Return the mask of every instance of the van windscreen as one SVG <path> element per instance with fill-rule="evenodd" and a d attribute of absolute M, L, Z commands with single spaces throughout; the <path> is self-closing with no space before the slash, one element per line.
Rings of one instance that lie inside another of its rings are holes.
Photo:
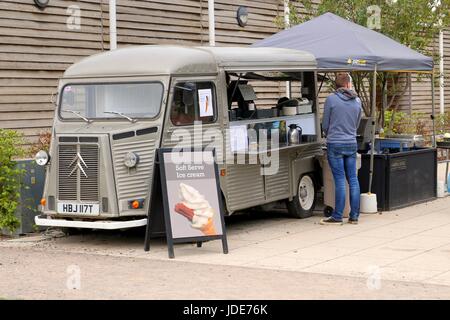
<path fill-rule="evenodd" d="M 79 119 L 81 116 L 88 119 L 109 118 L 124 118 L 120 114 L 125 115 L 131 118 L 152 118 L 158 115 L 161 107 L 163 92 L 163 85 L 159 82 L 150 82 L 148 83 L 122 83 L 100 84 L 71 84 L 67 85 L 63 88 L 60 108 L 60 114 L 63 119 Z"/>

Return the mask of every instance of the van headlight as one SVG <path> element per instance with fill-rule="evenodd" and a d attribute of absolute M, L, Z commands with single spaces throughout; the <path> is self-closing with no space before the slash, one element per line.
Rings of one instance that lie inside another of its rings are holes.
<path fill-rule="evenodd" d="M 50 158 L 49 154 L 45 151 L 44 150 L 40 150 L 35 156 L 35 161 L 38 165 L 43 166 L 44 166 L 49 162 Z"/>
<path fill-rule="evenodd" d="M 127 168 L 132 168 L 136 166 L 139 162 L 139 157 L 136 153 L 132 152 L 130 152 L 125 155 L 124 162 L 125 166 L 129 167 Z"/>

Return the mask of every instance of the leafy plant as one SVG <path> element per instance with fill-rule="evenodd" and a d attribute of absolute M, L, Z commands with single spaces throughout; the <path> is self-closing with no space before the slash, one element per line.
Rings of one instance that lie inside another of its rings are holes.
<path fill-rule="evenodd" d="M 20 191 L 21 183 L 20 179 L 24 173 L 24 170 L 17 167 L 16 159 L 24 155 L 23 138 L 21 134 L 14 130 L 0 129 L 0 228 L 5 228 L 12 232 L 13 232 L 21 225 L 15 214 L 16 209 L 19 204 Z"/>
<path fill-rule="evenodd" d="M 421 135 L 425 136 L 429 134 L 427 123 L 428 115 L 424 113 L 415 112 L 410 115 L 404 112 L 400 112 L 398 111 L 394 113 L 392 110 L 385 111 L 385 115 L 384 132 L 387 134 L 414 134 Z"/>
<path fill-rule="evenodd" d="M 38 151 L 43 150 L 49 152 L 51 140 L 51 131 L 43 131 L 39 133 L 38 141 L 36 143 L 32 144 L 28 154 L 33 157 Z"/>
<path fill-rule="evenodd" d="M 425 119 L 429 118 L 427 117 L 426 113 L 413 113 L 410 115 L 405 117 L 403 121 L 400 126 L 401 126 L 401 133 L 408 134 L 413 134 L 422 135 L 424 136 L 428 134 L 428 131 L 426 129 L 426 123 Z"/>
<path fill-rule="evenodd" d="M 406 116 L 406 113 L 402 112 L 395 112 L 395 113 L 391 110 L 386 110 L 384 114 L 385 114 L 384 131 L 387 135 L 392 133 L 396 134 L 401 133 L 402 129 L 401 130 L 401 125 Z"/>
<path fill-rule="evenodd" d="M 445 112 L 447 113 L 435 115 L 435 119 L 436 129 L 437 134 L 441 134 L 450 133 L 450 112 Z"/>

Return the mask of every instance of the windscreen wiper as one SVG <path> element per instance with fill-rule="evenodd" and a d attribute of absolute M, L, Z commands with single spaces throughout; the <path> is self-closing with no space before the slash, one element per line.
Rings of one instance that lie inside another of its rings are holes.
<path fill-rule="evenodd" d="M 137 119 L 134 119 L 120 112 L 114 111 L 104 111 L 104 113 L 115 114 L 127 119 L 128 120 L 133 123 L 137 122 Z"/>
<path fill-rule="evenodd" d="M 93 121 L 81 115 L 80 112 L 72 110 L 65 109 L 67 110 L 63 110 L 63 111 L 72 113 L 78 117 L 82 119 L 88 123 L 90 123 Z"/>

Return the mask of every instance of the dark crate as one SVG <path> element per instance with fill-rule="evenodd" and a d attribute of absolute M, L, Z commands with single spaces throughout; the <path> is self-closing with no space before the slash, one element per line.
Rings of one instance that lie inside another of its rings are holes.
<path fill-rule="evenodd" d="M 424 148 L 415 150 L 408 151 L 389 154 L 376 154 L 374 157 L 374 168 L 372 190 L 377 196 L 378 209 L 384 211 L 388 211 L 405 207 L 422 202 L 434 199 L 437 195 L 437 153 L 435 148 Z M 362 165 L 359 171 L 359 178 L 361 193 L 368 193 L 369 181 L 370 154 L 362 154 Z"/>
<path fill-rule="evenodd" d="M 15 215 L 20 220 L 20 227 L 13 234 L 17 235 L 29 233 L 36 231 L 34 218 L 38 213 L 38 209 L 43 193 L 45 178 L 45 168 L 36 164 L 34 160 L 31 159 L 27 160 L 18 160 L 16 165 L 20 168 L 26 170 L 21 180 L 23 185 L 20 190 L 20 198 L 18 207 L 17 207 Z M 0 233 L 10 235 L 9 231 L 5 229 L 0 229 Z"/>
<path fill-rule="evenodd" d="M 450 141 L 438 141 L 436 144 L 438 148 L 450 149 Z"/>

